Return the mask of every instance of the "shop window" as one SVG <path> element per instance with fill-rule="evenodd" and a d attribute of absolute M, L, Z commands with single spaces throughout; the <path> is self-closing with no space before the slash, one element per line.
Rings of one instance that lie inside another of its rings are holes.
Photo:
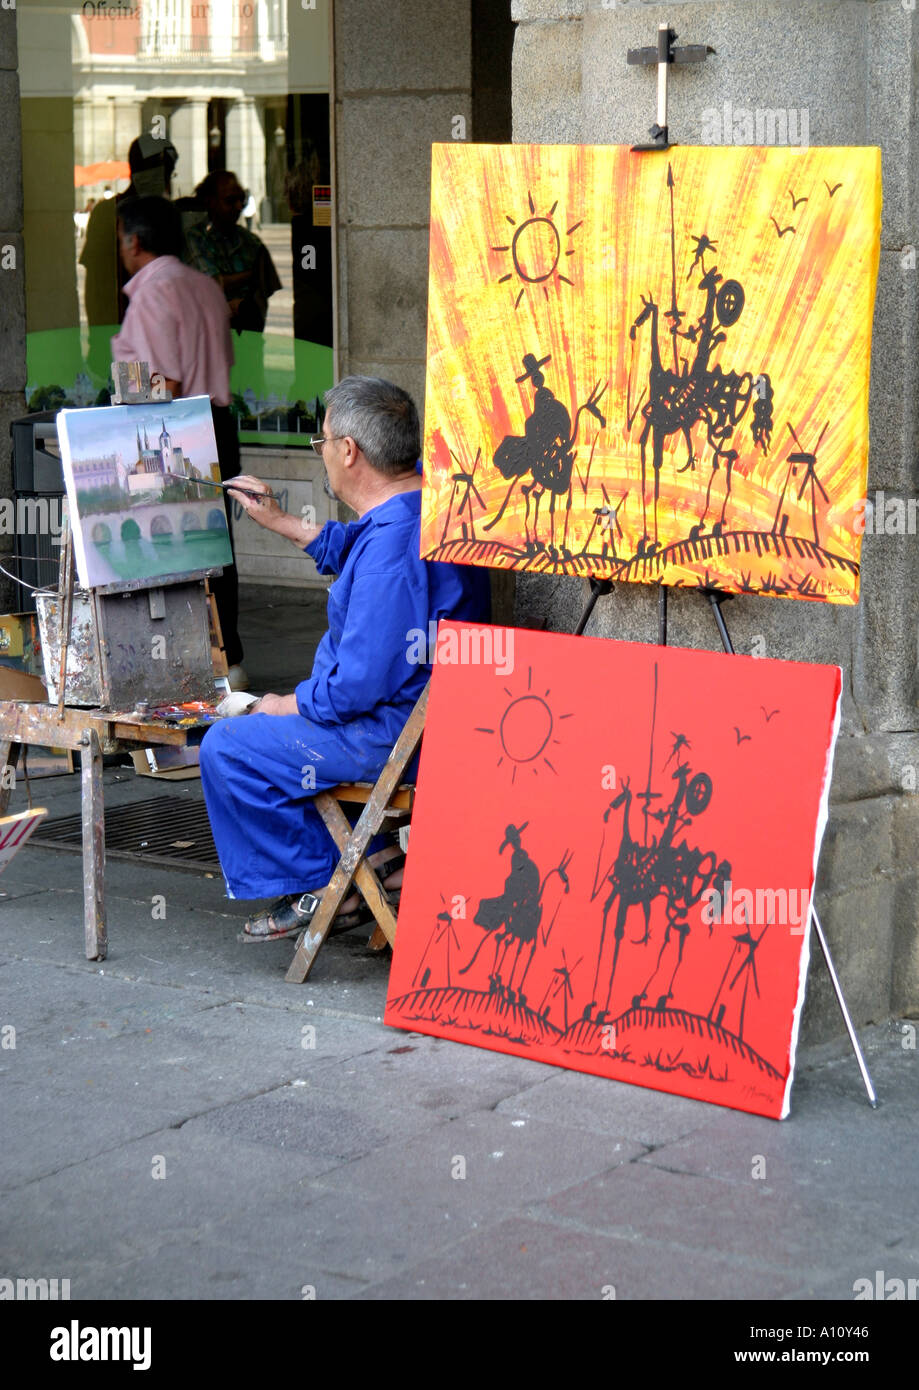
<path fill-rule="evenodd" d="M 235 318 L 233 404 L 243 444 L 303 445 L 318 426 L 322 394 L 333 381 L 331 210 L 329 112 L 328 0 L 317 0 L 315 10 L 277 0 L 90 0 L 74 8 L 35 0 L 18 11 L 23 137 L 29 410 L 108 401 L 111 341 L 125 310 L 115 231 L 118 199 L 128 191 L 168 194 L 182 208 L 187 260 L 210 249 L 213 274 L 223 253 L 239 259 L 239 274 L 245 276 L 253 246 L 240 227 L 263 244 L 276 274 L 260 274 L 254 306 Z M 247 198 L 234 227 L 208 240 L 209 210 L 195 204 L 195 191 L 207 174 L 234 173 Z M 170 145 L 178 156 L 168 187 L 156 151 Z"/>

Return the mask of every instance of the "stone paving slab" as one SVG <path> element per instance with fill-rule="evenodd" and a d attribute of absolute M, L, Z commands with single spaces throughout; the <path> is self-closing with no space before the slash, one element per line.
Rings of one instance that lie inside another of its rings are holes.
<path fill-rule="evenodd" d="M 872 1049 L 869 1069 L 879 1100 L 879 1109 L 888 1115 L 916 1117 L 912 1099 L 919 1091 L 919 1051 L 911 1044 L 916 1037 L 917 1024 L 895 1023 L 879 1031 L 877 1046 Z M 863 1108 L 866 1095 L 853 1054 L 849 1052 L 801 1075 L 793 1090 L 793 1111 L 799 1097 L 811 1103 L 819 1096 L 835 1106 L 840 1096 Z"/>
<path fill-rule="evenodd" d="M 306 1282 L 298 1265 L 277 1252 L 272 1260 L 255 1263 L 246 1247 L 235 1247 L 203 1240 L 179 1240 L 159 1248 L 154 1257 L 147 1255 L 122 1264 L 105 1267 L 73 1285 L 72 1296 L 106 1302 L 122 1299 L 147 1300 L 200 1300 L 205 1301 L 302 1300 Z M 312 1281 L 314 1298 L 337 1299 L 350 1298 L 356 1287 L 352 1280 L 324 1274 Z M 277 1353 L 265 1346 L 265 1363 L 271 1365 Z"/>
<path fill-rule="evenodd" d="M 2 905 L 0 916 L 0 951 L 4 956 L 67 966 L 182 988 L 206 990 L 293 1008 L 308 1008 L 317 987 L 322 987 L 324 1007 L 382 1020 L 388 981 L 388 958 L 366 951 L 369 927 L 326 942 L 308 981 L 301 985 L 288 984 L 284 979 L 295 949 L 289 940 L 254 945 L 237 942 L 237 934 L 251 906 L 236 905 L 236 916 L 184 909 L 170 917 L 167 896 L 166 921 L 152 920 L 150 901 L 108 897 L 109 955 L 105 962 L 88 962 L 83 953 L 82 896 L 74 890 L 20 897 Z"/>
<path fill-rule="evenodd" d="M 541 1121 L 513 1119 L 490 1111 L 480 1111 L 449 1121 L 403 1145 L 390 1145 L 325 1177 L 323 1187 L 344 1191 L 364 1191 L 384 1188 L 407 1203 L 432 1200 L 439 1208 L 444 1202 L 472 1210 L 479 1221 L 498 1219 L 504 1212 L 639 1156 L 642 1147 L 629 1139 L 580 1132 L 574 1140 L 570 1129 Z M 451 1176 L 464 1171 L 465 1177 Z"/>
<path fill-rule="evenodd" d="M 366 1282 L 398 1275 L 418 1262 L 433 1256 L 448 1264 L 456 1241 L 479 1228 L 478 1206 L 462 1192 L 451 1190 L 464 1185 L 455 1182 L 448 1191 L 441 1182 L 416 1172 L 416 1197 L 408 1201 L 404 1188 L 392 1191 L 382 1183 L 357 1190 L 327 1191 L 323 1177 L 308 1185 L 298 1201 L 294 1194 L 289 1200 L 272 1198 L 259 1204 L 257 1218 L 251 1214 L 234 1222 L 238 1237 L 264 1257 L 275 1242 L 282 1241 L 284 1250 L 300 1255 L 309 1280 L 317 1268 Z"/>
<path fill-rule="evenodd" d="M 812 1297 L 819 1299 L 853 1301 L 853 1311 L 859 1310 L 866 1301 L 915 1301 L 919 1295 L 919 1244 L 914 1242 L 911 1249 L 906 1249 L 899 1243 L 892 1247 L 884 1245 L 866 1246 L 862 1255 L 844 1262 L 831 1272 L 815 1279 L 812 1284 Z M 870 1294 L 863 1284 L 856 1281 L 870 1280 Z M 904 1288 L 898 1288 L 895 1281 L 900 1281 Z M 914 1330 L 914 1315 L 910 1320 Z"/>
<path fill-rule="evenodd" d="M 42 1079 L 4 1089 L 4 1142 L 0 1149 L 0 1190 L 10 1190 L 71 1165 L 95 1159 L 129 1140 L 157 1132 L 176 1120 L 176 1108 L 152 1104 L 139 1085 L 129 1092 L 112 1090 L 86 1077 L 81 1084 L 74 1078 L 71 1085 L 52 1094 Z M 104 1201 L 101 1180 L 97 1201 Z"/>
<path fill-rule="evenodd" d="M 387 1029 L 377 1029 L 373 1051 L 362 1058 L 325 1062 L 318 1055 L 309 1070 L 309 1081 L 319 1089 L 345 1090 L 352 1098 L 373 1098 L 392 1090 L 411 1096 L 414 1104 L 453 1116 L 472 1110 L 499 1107 L 498 1103 L 554 1071 L 545 1064 L 418 1034 L 407 1034 Z"/>
<path fill-rule="evenodd" d="M 322 1165 L 284 1147 L 267 1148 L 193 1124 L 166 1128 L 114 1148 L 100 1160 L 81 1163 L 20 1188 L 4 1205 L 0 1226 L 5 1263 L 69 1271 L 73 1279 L 97 1277 L 101 1267 L 157 1252 L 160 1246 L 176 1241 L 218 1238 L 230 1246 L 237 1237 L 235 1222 L 242 1214 L 244 1223 L 257 1214 L 262 1203 L 287 1195 L 294 1203 L 309 1177 Z M 274 1250 L 283 1253 L 288 1248 L 283 1240 Z"/>
<path fill-rule="evenodd" d="M 544 1205 L 549 1218 L 567 1221 L 582 1229 L 661 1246 L 741 1258 L 763 1268 L 819 1272 L 821 1267 L 837 1265 L 884 1239 L 895 1239 L 900 1228 L 900 1214 L 877 1203 L 866 1203 L 854 1209 L 793 1187 L 770 1185 L 768 1169 L 764 1181 L 749 1175 L 746 1184 L 666 1171 L 635 1162 L 550 1198 Z"/>
<path fill-rule="evenodd" d="M 539 1084 L 512 1097 L 497 1107 L 502 1114 L 540 1119 L 598 1133 L 625 1135 L 642 1145 L 657 1145 L 697 1130 L 723 1112 L 719 1107 L 595 1076 L 553 1067 Z"/>
<path fill-rule="evenodd" d="M 919 1219 L 919 1186 L 916 1182 L 916 1156 L 919 1133 L 914 1102 L 870 1108 L 862 1095 L 843 1096 L 829 1087 L 821 1088 L 817 1074 L 807 1100 L 790 1120 L 778 1123 L 726 1112 L 689 1136 L 656 1149 L 641 1161 L 673 1171 L 688 1172 L 747 1183 L 757 1154 L 764 1158 L 768 1181 L 843 1203 L 884 1201 L 908 1227 Z M 905 1096 L 917 1094 L 916 1086 L 904 1073 L 900 1082 Z"/>
<path fill-rule="evenodd" d="M 289 1016 L 279 1014 L 262 1021 L 265 1034 L 254 1042 L 251 1021 L 248 1036 L 242 1032 L 215 1037 L 208 1030 L 210 1020 L 195 1013 L 182 1021 L 107 1038 L 103 1032 L 92 1038 L 72 1041 L 62 1064 L 59 1046 L 34 1043 L 22 1064 L 21 1085 L 39 1085 L 49 1101 L 91 1089 L 94 1095 L 116 1103 L 121 1096 L 129 1102 L 132 1093 L 171 1123 L 179 1123 L 196 1114 L 221 1108 L 220 1113 L 227 1116 L 229 1106 L 251 1103 L 245 1099 L 298 1082 L 305 1087 L 309 1066 L 308 1055 L 300 1046 L 300 1034 L 291 1029 Z M 360 1047 L 351 1030 L 341 1041 L 346 1051 Z M 328 1021 L 329 1033 L 339 1021 Z"/>
<path fill-rule="evenodd" d="M 335 1098 L 302 1082 L 215 1107 L 189 1122 L 210 1132 L 242 1138 L 270 1149 L 288 1149 L 299 1153 L 307 1171 L 315 1158 L 327 1166 L 326 1159 L 348 1167 L 372 1151 L 397 1141 L 398 1148 L 426 1129 L 441 1125 L 439 1116 L 414 1106 L 404 1097 L 396 1107 L 382 1097 L 372 1104 L 364 1098 L 353 1100 L 346 1095 Z"/>
<path fill-rule="evenodd" d="M 9 961 L 0 975 L 0 1009 L 5 1023 L 12 1023 L 17 1031 L 16 1053 L 0 1050 L 0 1071 L 25 1057 L 32 1042 L 70 1043 L 97 1036 L 100 1029 L 110 1038 L 125 1032 L 144 1030 L 212 1005 L 213 1001 L 188 990 L 161 987 L 146 981 L 140 983 L 105 974 L 96 963 L 79 966 L 50 966 L 33 961 L 20 959 Z"/>
<path fill-rule="evenodd" d="M 512 1217 L 468 1238 L 450 1251 L 449 1259 L 425 1259 L 404 1275 L 377 1283 L 352 1296 L 359 1300 L 555 1300 L 714 1299 L 775 1299 L 792 1290 L 794 1283 L 791 1273 L 763 1272 L 697 1252 L 676 1252 L 598 1234 L 585 1234 L 523 1217 Z"/>
<path fill-rule="evenodd" d="M 448 1266 L 453 1258 L 452 1248 L 461 1237 L 491 1225 L 527 1203 L 544 1182 L 566 1183 L 573 1173 L 626 1162 L 641 1149 L 591 1137 L 547 1133 L 548 1127 L 537 1124 L 529 1142 L 494 1115 L 484 1114 L 443 1125 L 419 1137 L 373 1150 L 367 1158 L 332 1169 L 306 1186 L 298 1196 L 260 1200 L 253 1211 L 236 1215 L 232 1223 L 236 1239 L 244 1238 L 253 1250 L 266 1255 L 281 1241 L 285 1250 L 296 1250 L 307 1264 L 365 1280 L 375 1280 L 397 1274 L 427 1256 L 436 1254 Z M 564 1168 L 540 1162 L 549 1144 L 571 1148 Z M 460 1172 L 457 1160 L 465 1161 L 465 1178 L 452 1175 Z M 503 1150 L 490 1148 L 496 1141 L 506 1145 Z"/>
<path fill-rule="evenodd" d="M 46 891 L 45 887 L 28 880 L 16 881 L 6 870 L 2 880 L 3 888 L 0 892 L 0 909 L 9 901 L 16 898 L 38 894 Z M 29 877 L 37 877 L 37 873 Z"/>
<path fill-rule="evenodd" d="M 251 905 L 247 901 L 227 899 L 222 878 L 217 870 L 210 875 L 145 864 L 141 861 L 109 857 L 106 863 L 105 887 L 107 905 L 122 899 L 147 906 L 148 918 L 153 928 L 159 930 L 174 919 L 179 926 L 185 913 L 195 911 L 227 918 L 233 922 L 250 914 Z M 45 891 L 66 892 L 83 895 L 82 861 L 80 855 L 27 845 L 12 862 L 0 881 L 3 889 L 13 886 Z M 152 919 L 152 901 L 155 894 L 164 898 L 165 918 Z"/>

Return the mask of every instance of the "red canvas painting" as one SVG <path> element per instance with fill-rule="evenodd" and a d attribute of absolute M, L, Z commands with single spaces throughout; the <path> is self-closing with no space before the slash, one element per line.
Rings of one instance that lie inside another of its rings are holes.
<path fill-rule="evenodd" d="M 839 668 L 517 630 L 440 624 L 385 1023 L 779 1118 L 787 1114 L 808 956 L 810 900 L 826 809 L 841 687 Z"/>

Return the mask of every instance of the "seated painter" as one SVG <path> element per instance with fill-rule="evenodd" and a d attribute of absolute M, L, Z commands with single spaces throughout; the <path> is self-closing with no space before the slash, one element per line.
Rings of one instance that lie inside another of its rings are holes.
<path fill-rule="evenodd" d="M 487 622 L 490 608 L 488 573 L 478 569 L 420 560 L 419 420 L 413 401 L 400 387 L 375 378 L 349 377 L 327 392 L 323 435 L 312 442 L 325 464 L 327 491 L 356 511 L 359 520 L 316 527 L 282 510 L 265 481 L 246 475 L 237 482 L 258 497 L 230 490 L 253 520 L 287 538 L 313 558 L 320 573 L 338 575 L 328 594 L 328 629 L 317 650 L 311 674 L 289 695 L 266 694 L 244 715 L 215 723 L 201 743 L 201 777 L 211 824 L 230 898 L 250 899 L 280 895 L 270 908 L 247 921 L 241 940 L 260 942 L 296 934 L 311 922 L 340 855 L 312 801 L 313 793 L 345 781 L 376 780 L 429 676 L 431 667 L 418 663 L 412 634 L 445 617 Z M 392 841 L 373 840 L 369 859 L 388 890 L 398 887 L 404 857 Z M 364 919 L 356 894 L 344 902 L 335 923 L 341 930 Z"/>

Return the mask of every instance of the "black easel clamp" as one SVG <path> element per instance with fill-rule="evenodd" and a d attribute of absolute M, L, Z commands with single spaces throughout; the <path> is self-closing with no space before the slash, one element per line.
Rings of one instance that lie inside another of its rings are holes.
<path fill-rule="evenodd" d="M 659 25 L 657 46 L 627 50 L 627 61 L 628 65 L 656 65 L 658 69 L 658 96 L 657 121 L 650 129 L 652 143 L 632 146 L 632 151 L 651 151 L 669 148 L 667 109 L 668 68 L 672 64 L 703 63 L 709 55 L 717 51 L 709 45 L 689 45 L 678 48 L 674 46 L 677 35 L 667 22 Z"/>

